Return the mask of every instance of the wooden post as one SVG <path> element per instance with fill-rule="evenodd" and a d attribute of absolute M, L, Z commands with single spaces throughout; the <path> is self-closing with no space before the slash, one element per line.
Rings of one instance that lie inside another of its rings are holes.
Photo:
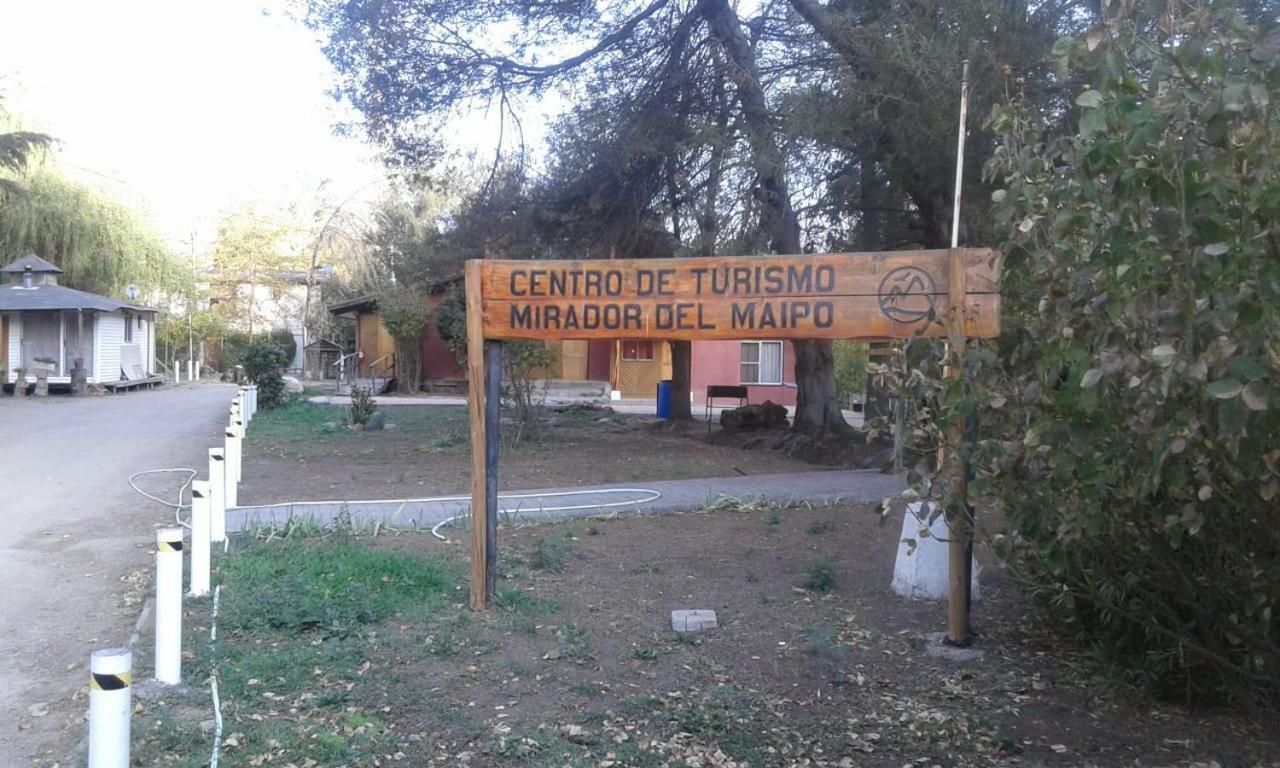
<path fill-rule="evenodd" d="M 950 529 L 948 549 L 948 582 L 949 588 L 947 641 L 953 645 L 966 646 L 970 641 L 970 615 L 971 541 L 972 533 L 967 498 L 967 458 L 963 451 L 964 421 L 961 416 L 948 426 L 945 457 L 942 467 L 947 473 L 950 492 L 946 518 Z M 948 274 L 949 313 L 948 318 L 949 364 L 944 372 L 947 378 L 956 380 L 964 378 L 963 361 L 966 349 L 965 320 L 966 274 L 957 252 L 953 249 Z"/>
<path fill-rule="evenodd" d="M 486 481 L 484 498 L 486 555 L 485 593 L 488 600 L 495 599 L 498 554 L 497 541 L 498 515 L 498 470 L 500 439 L 500 414 L 503 359 L 503 346 L 501 341 L 486 341 L 485 346 L 485 475 Z"/>
<path fill-rule="evenodd" d="M 472 610 L 484 610 L 487 606 L 487 587 L 489 579 L 487 497 L 487 465 L 488 459 L 486 418 L 486 375 L 481 294 L 480 261 L 467 261 L 465 269 L 466 325 L 467 329 L 467 367 L 470 409 L 471 455 L 471 536 L 470 603 Z"/>

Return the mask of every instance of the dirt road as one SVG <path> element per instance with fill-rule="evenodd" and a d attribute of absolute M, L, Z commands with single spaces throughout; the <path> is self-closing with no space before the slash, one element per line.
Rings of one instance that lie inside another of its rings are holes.
<path fill-rule="evenodd" d="M 66 761 L 66 748 L 83 738 L 86 707 L 84 692 L 89 654 L 97 648 L 125 645 L 137 615 L 154 546 L 154 529 L 173 520 L 172 512 L 135 494 L 127 485 L 128 476 L 142 470 L 167 467 L 201 468 L 207 461 L 207 448 L 219 443 L 233 387 L 211 384 L 105 397 L 101 398 L 0 399 L 0 766 L 18 766 Z M 177 486 L 162 482 L 149 486 L 173 494 Z M 135 676 L 143 678 L 151 673 L 135 666 Z"/>

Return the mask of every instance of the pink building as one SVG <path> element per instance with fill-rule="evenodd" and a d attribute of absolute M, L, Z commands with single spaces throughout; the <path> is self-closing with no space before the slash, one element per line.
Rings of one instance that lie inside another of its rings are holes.
<path fill-rule="evenodd" d="M 769 400 L 780 405 L 794 405 L 796 401 L 796 388 L 794 380 L 794 353 L 790 341 L 695 341 L 692 346 L 692 360 L 691 393 L 696 404 L 704 404 L 707 387 L 713 385 L 747 385 L 749 394 L 748 402 L 756 404 Z"/>

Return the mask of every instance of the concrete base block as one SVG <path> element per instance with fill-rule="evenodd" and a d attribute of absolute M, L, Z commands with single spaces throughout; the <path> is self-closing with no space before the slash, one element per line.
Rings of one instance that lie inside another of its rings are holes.
<path fill-rule="evenodd" d="M 892 588 L 896 594 L 912 599 L 945 599 L 948 595 L 948 549 L 949 529 L 944 516 L 940 515 L 928 525 L 930 504 L 917 502 L 909 505 L 904 517 L 894 570 Z M 972 567 L 971 600 L 976 602 L 980 596 L 976 558 Z M 927 526 L 929 534 L 922 537 L 921 530 Z"/>
<path fill-rule="evenodd" d="M 945 644 L 946 632 L 937 632 L 926 635 L 926 655 L 956 662 L 973 662 L 982 660 L 985 655 L 984 651 L 971 645 L 967 647 L 958 647 Z"/>
<path fill-rule="evenodd" d="M 671 624 L 674 631 L 682 633 L 689 632 L 699 632 L 717 628 L 717 617 L 714 610 L 672 610 L 671 615 Z"/>

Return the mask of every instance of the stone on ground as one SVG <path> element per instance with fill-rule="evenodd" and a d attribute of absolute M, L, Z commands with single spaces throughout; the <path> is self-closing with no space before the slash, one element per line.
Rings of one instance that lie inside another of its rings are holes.
<path fill-rule="evenodd" d="M 302 384 L 297 378 L 290 376 L 283 376 L 283 380 L 286 392 L 292 394 L 304 394 L 304 388 Z"/>
<path fill-rule="evenodd" d="M 673 610 L 671 614 L 672 629 L 678 633 L 699 632 L 717 628 L 717 618 L 714 610 Z"/>
<path fill-rule="evenodd" d="M 386 425 L 386 417 L 384 413 L 380 411 L 374 411 L 370 416 L 366 426 L 366 431 L 382 431 Z"/>

